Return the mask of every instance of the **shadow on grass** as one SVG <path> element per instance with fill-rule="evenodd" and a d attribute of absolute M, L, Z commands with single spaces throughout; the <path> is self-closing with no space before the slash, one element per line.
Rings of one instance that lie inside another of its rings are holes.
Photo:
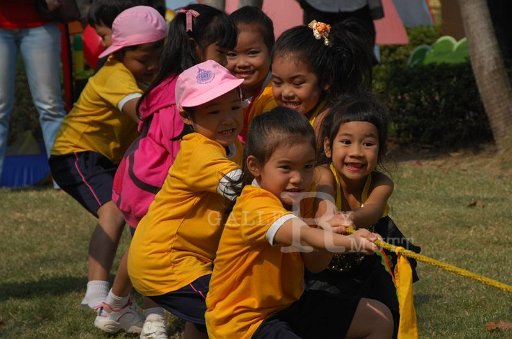
<path fill-rule="evenodd" d="M 29 299 L 35 297 L 39 297 L 47 295 L 51 296 L 67 294 L 68 293 L 77 291 L 85 287 L 87 283 L 87 277 L 75 277 L 65 276 L 63 277 L 55 277 L 33 281 L 13 283 L 0 283 L 0 302 L 4 301 L 11 298 L 20 299 Z"/>
<path fill-rule="evenodd" d="M 443 296 L 439 294 L 430 294 L 418 293 L 414 293 L 414 303 L 415 307 L 430 303 L 431 301 L 435 301 L 439 299 L 443 298 Z"/>

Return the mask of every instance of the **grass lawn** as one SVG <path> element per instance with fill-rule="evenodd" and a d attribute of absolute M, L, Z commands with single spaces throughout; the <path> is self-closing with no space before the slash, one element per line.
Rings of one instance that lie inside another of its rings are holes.
<path fill-rule="evenodd" d="M 79 308 L 79 303 L 85 291 L 86 282 L 86 260 L 89 236 L 95 224 L 94 218 L 86 213 L 78 204 L 63 192 L 47 188 L 35 188 L 22 190 L 0 189 L 0 338 L 102 338 L 107 336 L 93 327 L 94 313 Z M 422 248 L 422 254 L 441 260 L 508 284 L 512 284 L 512 260 L 510 251 L 512 240 L 512 172 L 494 158 L 490 151 L 475 155 L 455 154 L 427 160 L 410 160 L 391 166 L 390 172 L 397 186 L 391 201 L 391 215 L 403 232 Z M 418 270 L 421 280 L 415 284 L 415 301 L 421 338 L 512 338 L 512 330 L 487 331 L 485 326 L 487 322 L 498 321 L 512 322 L 512 294 L 479 283 L 420 263 Z M 125 232 L 118 254 L 124 251 L 128 243 L 129 235 Z M 179 337 L 179 322 L 175 321 L 171 326 L 173 337 Z M 116 338 L 128 337 L 120 333 Z"/>

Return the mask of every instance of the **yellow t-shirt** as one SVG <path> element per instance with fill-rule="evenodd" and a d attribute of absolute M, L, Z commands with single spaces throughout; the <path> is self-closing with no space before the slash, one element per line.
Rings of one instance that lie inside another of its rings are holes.
<path fill-rule="evenodd" d="M 248 184 L 242 191 L 224 228 L 214 263 L 214 267 L 206 300 L 207 305 L 206 320 L 209 338 L 250 338 L 263 320 L 271 314 L 287 307 L 299 298 L 303 291 L 304 265 L 300 253 L 296 252 L 285 253 L 280 246 L 272 246 L 273 237 L 281 225 L 287 220 L 297 217 L 283 207 L 278 198 L 268 191 Z"/>
<path fill-rule="evenodd" d="M 246 139 L 248 129 L 253 118 L 259 115 L 272 109 L 277 106 L 272 91 L 272 87 L 271 83 L 268 83 L 258 96 L 254 99 L 244 111 L 244 125 L 243 130 L 239 133 L 245 141 L 245 137 Z"/>
<path fill-rule="evenodd" d="M 183 137 L 180 150 L 161 189 L 157 194 L 147 213 L 139 223 L 129 248 L 128 269 L 133 286 L 142 294 L 148 296 L 162 295 L 183 287 L 200 277 L 211 273 L 214 259 L 221 233 L 220 221 L 224 209 L 228 200 L 217 192 L 222 184 L 224 175 L 230 176 L 239 171 L 242 155 L 241 143 L 237 142 L 230 150 L 231 160 L 227 156 L 225 148 L 220 144 L 197 133 L 192 133 Z"/>
<path fill-rule="evenodd" d="M 92 151 L 102 154 L 115 163 L 119 163 L 126 150 L 137 135 L 137 124 L 126 114 L 120 111 L 127 101 L 142 96 L 142 91 L 138 86 L 132 73 L 120 62 L 111 57 L 102 68 L 94 76 L 90 78 L 74 107 L 64 119 L 57 136 L 51 154 L 55 155 L 61 155 L 75 152 Z"/>

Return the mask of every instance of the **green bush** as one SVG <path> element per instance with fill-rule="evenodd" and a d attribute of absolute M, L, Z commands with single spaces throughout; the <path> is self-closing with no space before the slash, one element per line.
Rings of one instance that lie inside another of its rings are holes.
<path fill-rule="evenodd" d="M 470 64 L 464 63 L 455 65 L 444 64 L 434 65 L 434 64 L 411 67 L 401 66 L 390 66 L 386 85 L 382 95 L 387 104 L 391 126 L 391 135 L 395 137 L 397 142 L 401 144 L 413 143 L 448 148 L 472 145 L 493 140 L 487 117 L 481 102 Z"/>
<path fill-rule="evenodd" d="M 424 44 L 431 45 L 440 37 L 439 29 L 435 27 L 418 27 L 408 30 L 410 44 L 403 46 L 386 46 L 381 49 L 381 63 L 373 68 L 373 89 L 381 98 L 388 107 L 390 124 L 390 135 L 398 144 L 405 145 L 411 144 L 420 145 L 428 145 L 448 149 L 488 142 L 492 140 L 492 135 L 474 78 L 470 63 L 452 64 L 438 64 L 420 65 L 411 67 L 407 66 L 407 60 L 412 50 L 418 46 Z"/>

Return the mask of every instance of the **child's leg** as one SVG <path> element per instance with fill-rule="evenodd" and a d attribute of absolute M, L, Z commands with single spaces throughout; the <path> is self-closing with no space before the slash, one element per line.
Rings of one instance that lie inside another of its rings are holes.
<path fill-rule="evenodd" d="M 94 309 L 98 308 L 107 296 L 109 275 L 124 226 L 124 219 L 122 214 L 115 204 L 111 200 L 103 205 L 98 210 L 98 223 L 91 237 L 89 244 L 88 271 L 88 284 L 86 294 L 82 303 Z"/>
<path fill-rule="evenodd" d="M 184 335 L 184 339 L 207 339 L 208 337 L 207 333 L 206 332 L 202 332 L 198 329 L 194 323 L 190 322 L 186 322 L 185 324 Z"/>
<path fill-rule="evenodd" d="M 115 204 L 114 202 L 110 201 L 102 205 L 98 210 L 98 223 L 91 237 L 89 245 L 89 280 L 108 280 L 109 275 L 117 249 L 120 238 L 122 234 L 125 222 L 122 213 Z"/>
<path fill-rule="evenodd" d="M 382 303 L 372 299 L 362 298 L 359 303 L 345 338 L 365 338 L 369 339 L 376 338 L 374 339 L 391 338 L 393 334 L 393 318 L 389 309 Z"/>
<path fill-rule="evenodd" d="M 127 262 L 128 252 L 125 252 L 122 258 L 112 287 L 101 307 L 94 322 L 95 326 L 108 333 L 114 333 L 120 330 L 123 330 L 129 333 L 140 333 L 144 322 L 144 319 L 139 308 L 130 298 L 130 292 L 132 288 L 127 269 Z"/>

